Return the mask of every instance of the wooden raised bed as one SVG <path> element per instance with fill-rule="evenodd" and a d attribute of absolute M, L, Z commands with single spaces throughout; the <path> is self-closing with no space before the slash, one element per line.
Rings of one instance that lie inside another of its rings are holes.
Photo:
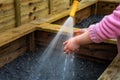
<path fill-rule="evenodd" d="M 0 33 L 0 67 L 3 66 L 16 58 L 21 55 L 27 52 L 32 52 L 36 51 L 39 46 L 44 46 L 51 41 L 54 36 L 60 28 L 62 26 L 60 25 L 51 24 L 49 23 L 63 24 L 60 22 L 60 18 L 62 21 L 63 19 L 65 20 L 69 14 L 69 9 L 68 11 L 64 11 L 64 12 L 57 15 L 50 15 L 47 17 L 46 18 L 35 21 L 34 21 L 31 23 L 26 24 L 19 27 L 8 30 L 2 33 Z M 78 52 L 76 56 L 82 58 L 94 61 L 101 62 L 108 62 L 112 61 L 112 62 L 101 76 L 99 79 L 100 80 L 114 80 L 118 79 L 119 80 L 119 76 L 120 67 L 119 69 L 120 63 L 120 56 L 118 55 L 117 54 L 116 41 L 112 40 L 107 40 L 109 41 L 105 41 L 105 43 L 96 44 L 92 44 L 86 45 L 81 48 L 80 52 Z M 77 17 L 78 19 L 81 20 L 81 18 L 87 18 L 88 16 L 89 15 L 98 13 L 99 11 L 98 9 L 94 9 L 94 12 L 91 12 L 95 6 L 98 6 L 95 3 L 99 2 L 97 0 L 93 2 L 87 2 L 83 4 L 82 3 L 80 8 L 79 6 L 78 13 L 78 17 L 80 11 L 81 12 L 88 11 L 88 13 L 79 18 Z M 116 1 L 115 5 L 118 4 Z M 43 23 L 45 22 L 50 22 L 48 23 Z M 99 0 L 102 1 L 104 0 Z M 49 41 L 48 39 L 49 36 Z M 46 39 L 47 37 L 47 41 Z M 87 54 L 84 54 L 85 53 Z"/>

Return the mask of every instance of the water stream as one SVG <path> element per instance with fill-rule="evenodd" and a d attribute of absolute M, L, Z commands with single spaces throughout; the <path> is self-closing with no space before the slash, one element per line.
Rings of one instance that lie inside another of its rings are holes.
<path fill-rule="evenodd" d="M 74 78 L 74 73 L 73 69 L 74 65 L 73 63 L 74 55 L 72 54 L 68 54 L 68 55 L 63 52 L 63 42 L 71 37 L 72 37 L 73 33 L 73 21 L 72 17 L 69 17 L 61 27 L 61 28 L 54 38 L 45 50 L 39 58 L 38 56 L 38 61 L 39 65 L 35 64 L 34 63 L 35 67 L 34 65 L 33 69 L 35 73 L 34 74 L 33 72 L 34 76 L 31 76 L 31 74 L 28 80 L 32 79 L 36 80 L 40 79 L 41 80 L 72 80 L 73 76 Z"/>

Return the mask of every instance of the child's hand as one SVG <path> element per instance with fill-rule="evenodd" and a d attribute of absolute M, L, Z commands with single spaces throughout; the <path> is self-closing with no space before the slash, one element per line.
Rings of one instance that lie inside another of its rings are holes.
<path fill-rule="evenodd" d="M 72 38 L 68 40 L 63 43 L 65 47 L 64 48 L 64 52 L 67 53 L 73 53 L 78 51 L 79 50 L 79 46 L 80 46 L 76 41 L 74 36 L 73 38 Z"/>
<path fill-rule="evenodd" d="M 79 38 L 80 40 L 78 40 L 78 38 L 79 36 L 84 33 L 87 32 L 87 28 L 84 29 L 76 30 L 76 31 L 74 31 L 74 36 L 76 36 L 76 37 L 74 37 L 66 41 L 63 43 L 64 44 L 64 51 L 65 53 L 74 53 L 77 52 L 79 50 L 80 44 L 83 44 L 78 42 L 78 41 L 81 41 L 84 42 L 84 40 L 81 40 L 82 38 Z M 84 37 L 86 37 L 84 36 Z M 78 37 L 77 36 L 78 36 Z M 87 42 L 86 42 L 87 43 Z"/>

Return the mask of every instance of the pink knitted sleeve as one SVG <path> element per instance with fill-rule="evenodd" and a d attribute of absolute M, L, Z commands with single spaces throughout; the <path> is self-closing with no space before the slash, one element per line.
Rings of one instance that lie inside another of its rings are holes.
<path fill-rule="evenodd" d="M 105 16 L 99 23 L 92 25 L 88 28 L 91 40 L 96 43 L 102 42 L 107 39 L 113 39 L 118 37 L 119 35 L 120 37 L 120 5 L 115 9 L 117 10 L 114 10 L 112 14 Z"/>

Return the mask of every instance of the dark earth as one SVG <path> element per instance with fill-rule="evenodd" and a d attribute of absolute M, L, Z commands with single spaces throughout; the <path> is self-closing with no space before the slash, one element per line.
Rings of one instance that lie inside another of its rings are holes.
<path fill-rule="evenodd" d="M 19 57 L 13 61 L 8 64 L 7 64 L 1 68 L 0 69 L 0 80 L 60 80 L 58 79 L 48 79 L 44 77 L 39 77 L 39 75 L 34 74 L 37 72 L 33 69 L 32 69 L 35 65 L 36 64 L 38 65 L 39 63 L 37 61 L 38 58 L 37 57 L 41 55 L 40 52 L 36 52 L 38 53 L 27 53 L 22 56 Z M 102 73 L 108 65 L 109 64 L 103 64 L 92 62 L 89 61 L 76 58 L 75 57 L 74 64 L 75 65 L 74 68 L 75 76 L 73 80 L 97 80 L 97 79 Z M 35 76 L 38 78 L 36 79 L 33 77 L 31 76 Z M 38 69 L 40 68 L 38 67 L 37 67 Z M 40 51 L 42 52 L 41 49 Z M 47 78 L 47 75 L 46 76 Z"/>

